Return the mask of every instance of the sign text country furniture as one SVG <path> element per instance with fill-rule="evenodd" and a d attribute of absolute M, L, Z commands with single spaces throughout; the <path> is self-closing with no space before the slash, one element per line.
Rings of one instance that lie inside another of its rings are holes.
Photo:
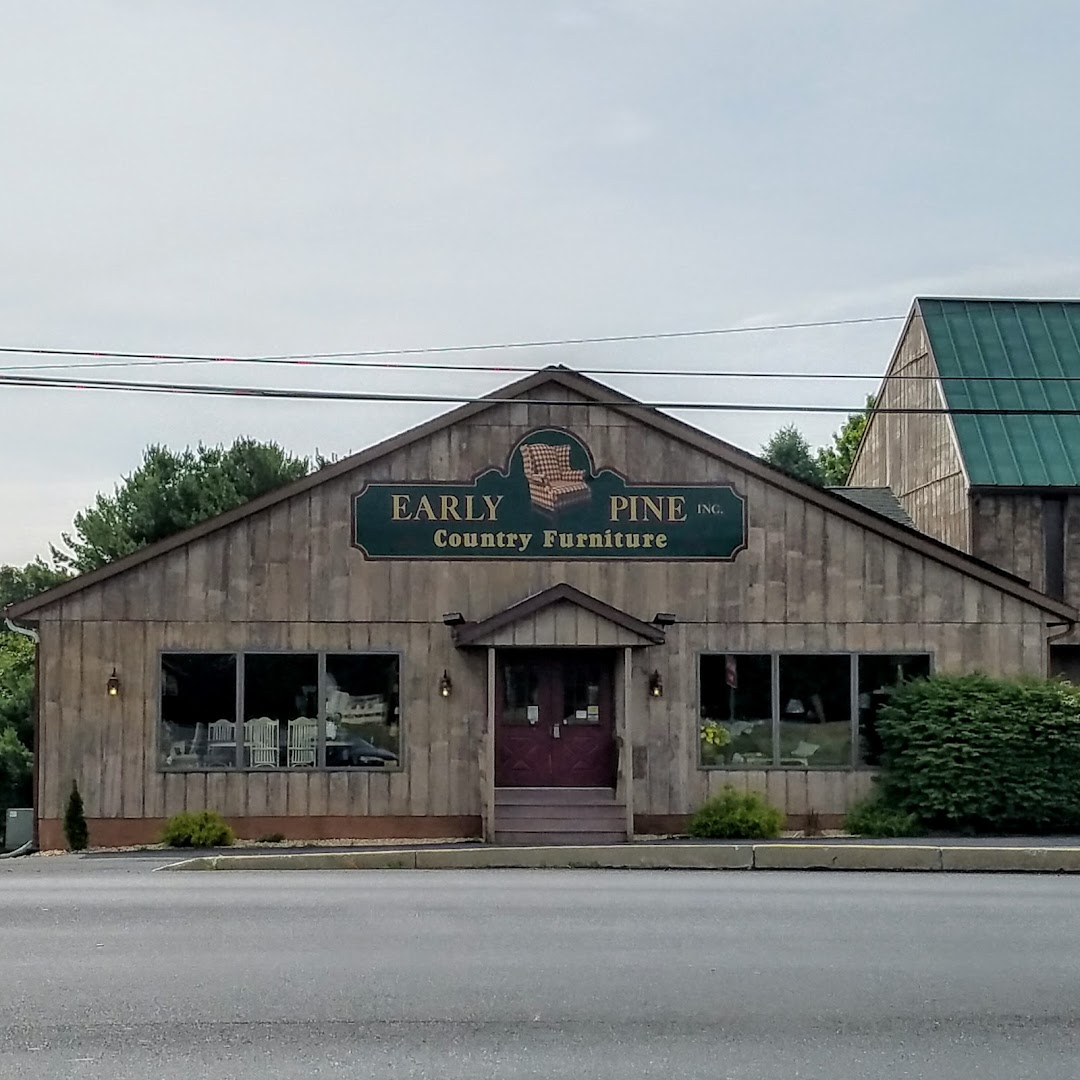
<path fill-rule="evenodd" d="M 354 496 L 354 543 L 370 559 L 572 559 L 731 560 L 746 547 L 746 501 L 729 485 L 633 485 L 608 468 L 596 472 L 586 445 L 569 432 L 547 428 L 530 433 L 513 450 L 505 470 L 491 468 L 468 483 L 371 483 Z"/>

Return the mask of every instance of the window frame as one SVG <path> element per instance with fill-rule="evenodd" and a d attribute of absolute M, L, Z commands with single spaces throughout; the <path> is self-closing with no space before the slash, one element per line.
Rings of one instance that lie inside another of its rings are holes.
<path fill-rule="evenodd" d="M 405 655 L 403 649 L 385 648 L 352 649 L 348 648 L 301 649 L 266 647 L 235 649 L 191 648 L 170 647 L 158 649 L 155 679 L 156 707 L 156 772 L 181 775 L 208 773 L 221 774 L 257 774 L 261 775 L 326 773 L 369 774 L 382 775 L 405 772 L 407 768 L 407 731 L 403 689 L 405 685 Z M 162 713 L 162 663 L 164 657 L 181 655 L 234 656 L 236 663 L 236 684 L 233 719 L 241 731 L 244 706 L 245 671 L 244 657 L 249 655 L 296 656 L 315 656 L 317 660 L 317 688 L 318 700 L 316 762 L 315 766 L 248 766 L 243 763 L 243 740 L 238 737 L 234 764 L 228 765 L 203 765 L 197 768 L 185 768 L 166 765 L 162 751 L 163 718 Z M 399 751 L 397 764 L 389 766 L 360 765 L 356 766 L 326 765 L 326 659 L 328 655 L 341 656 L 390 656 L 396 658 L 398 666 L 397 722 Z"/>
<path fill-rule="evenodd" d="M 787 771 L 808 772 L 878 772 L 880 767 L 863 764 L 861 758 L 859 723 L 859 657 L 928 657 L 929 672 L 933 676 L 936 666 L 936 653 L 931 649 L 882 648 L 862 651 L 818 649 L 801 651 L 784 650 L 722 649 L 705 649 L 697 651 L 695 659 L 694 720 L 695 726 L 696 765 L 699 770 L 709 772 Z M 849 664 L 849 694 L 850 758 L 847 764 L 808 766 L 780 764 L 781 710 L 780 693 L 780 659 L 785 656 L 824 656 L 847 657 Z M 702 721 L 702 658 L 729 656 L 769 656 L 771 679 L 772 760 L 769 764 L 753 763 L 749 764 L 735 763 L 707 764 L 703 762 L 700 732 Z"/>

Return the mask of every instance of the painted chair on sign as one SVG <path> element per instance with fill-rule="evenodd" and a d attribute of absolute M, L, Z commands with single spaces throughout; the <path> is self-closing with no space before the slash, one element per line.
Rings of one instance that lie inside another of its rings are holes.
<path fill-rule="evenodd" d="M 570 445 L 532 443 L 520 447 L 525 476 L 533 505 L 548 512 L 555 512 L 565 507 L 589 499 L 589 492 L 584 471 L 572 468 L 570 461 Z"/>
<path fill-rule="evenodd" d="M 287 732 L 288 764 L 290 768 L 316 765 L 317 721 L 306 717 L 299 717 L 289 721 Z"/>
<path fill-rule="evenodd" d="M 279 720 L 267 717 L 258 717 L 244 722 L 245 744 L 249 754 L 249 763 L 251 767 L 278 767 L 280 759 L 279 732 Z"/>

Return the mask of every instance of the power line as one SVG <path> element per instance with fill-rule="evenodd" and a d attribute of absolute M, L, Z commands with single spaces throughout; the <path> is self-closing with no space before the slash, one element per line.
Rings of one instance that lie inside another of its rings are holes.
<path fill-rule="evenodd" d="M 346 401 L 378 403 L 469 404 L 526 404 L 588 408 L 607 408 L 610 403 L 600 401 L 574 402 L 530 398 L 444 394 L 419 394 L 321 390 L 168 383 L 126 382 L 118 380 L 79 380 L 68 378 L 45 378 L 34 376 L 0 376 L 0 386 L 120 392 L 151 393 L 308 401 Z M 683 411 L 817 413 L 860 413 L 863 408 L 840 405 L 770 404 L 688 401 L 620 402 L 619 405 L 633 408 Z M 883 407 L 876 411 L 882 414 L 911 415 L 1061 416 L 1080 416 L 1079 408 L 987 408 L 969 407 L 951 408 Z"/>
<path fill-rule="evenodd" d="M 235 362 L 306 361 L 358 358 L 372 358 L 542 348 L 563 346 L 665 340 L 775 331 L 796 330 L 900 321 L 907 316 L 895 315 L 715 328 L 709 329 L 551 339 L 524 340 L 466 345 L 436 346 L 243 356 L 136 352 L 93 349 L 0 346 L 0 354 L 82 357 L 100 359 L 149 360 L 161 363 L 178 362 Z M 494 368 L 491 370 L 516 370 L 512 368 Z"/>
<path fill-rule="evenodd" d="M 0 366 L 0 373 L 39 372 L 109 368 L 153 368 L 178 365 L 205 364 L 311 367 L 348 370 L 352 369 L 385 370 L 398 372 L 421 371 L 437 371 L 526 375 L 538 373 L 542 369 L 535 366 L 522 366 L 434 362 L 408 363 L 362 360 L 314 360 L 289 357 L 205 358 L 194 359 L 148 359 L 64 364 Z M 808 381 L 856 381 L 880 383 L 886 378 L 881 373 L 834 372 L 805 372 L 680 369 L 649 369 L 574 367 L 575 373 L 586 375 L 747 379 Z M 887 377 L 890 382 L 1039 383 L 1080 383 L 1080 375 L 976 375 L 896 374 Z"/>

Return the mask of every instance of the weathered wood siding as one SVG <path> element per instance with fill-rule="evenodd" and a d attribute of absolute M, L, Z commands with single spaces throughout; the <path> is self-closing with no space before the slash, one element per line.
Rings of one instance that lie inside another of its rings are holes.
<path fill-rule="evenodd" d="M 852 486 L 886 486 L 892 490 L 920 530 L 964 551 L 970 551 L 968 494 L 967 484 L 949 418 L 945 414 L 893 413 L 873 413 L 848 483 Z M 911 321 L 895 355 L 879 393 L 878 404 L 881 408 L 942 410 L 944 406 L 922 321 L 916 318 Z"/>
<path fill-rule="evenodd" d="M 972 554 L 1019 576 L 1038 589 L 1047 590 L 1046 543 L 1044 528 L 1043 493 L 1007 493 L 979 492 L 972 497 Z M 1080 495 L 1060 496 L 1064 503 L 1064 600 L 1075 607 L 1080 604 Z M 1059 643 L 1080 644 L 1080 630 L 1058 639 Z"/>
<path fill-rule="evenodd" d="M 503 405 L 372 464 L 58 603 L 42 612 L 42 818 L 59 819 L 72 779 L 79 781 L 89 819 L 162 818 L 180 810 L 210 807 L 238 817 L 326 816 L 481 815 L 479 765 L 487 700 L 485 650 L 457 651 L 440 616 L 451 610 L 479 620 L 556 583 L 566 582 L 642 619 L 669 610 L 680 619 L 663 646 L 634 650 L 632 739 L 647 773 L 634 784 L 634 809 L 641 815 L 689 813 L 714 786 L 728 781 L 782 795 L 788 806 L 836 813 L 866 788 L 866 775 L 846 772 L 709 773 L 697 769 L 697 657 L 703 650 L 930 651 L 939 669 L 1043 672 L 1047 661 L 1042 611 L 704 453 L 608 409 L 574 404 L 557 385 L 541 392 L 566 398 L 565 405 Z M 514 444 L 530 430 L 549 424 L 571 429 L 589 445 L 599 466 L 613 466 L 638 483 L 730 482 L 748 499 L 749 547 L 731 563 L 502 561 L 467 563 L 366 561 L 350 543 L 350 499 L 364 480 L 459 480 L 505 460 Z M 162 773 L 157 768 L 158 666 L 161 649 L 251 649 L 399 650 L 403 654 L 401 695 L 404 760 L 401 771 Z M 655 667 L 664 674 L 664 698 L 648 698 L 648 674 Z M 104 683 L 115 664 L 123 686 L 120 698 L 107 698 Z M 445 667 L 453 678 L 453 696 L 440 699 L 436 684 Z M 598 645 L 600 628 L 583 619 L 581 632 Z"/>

